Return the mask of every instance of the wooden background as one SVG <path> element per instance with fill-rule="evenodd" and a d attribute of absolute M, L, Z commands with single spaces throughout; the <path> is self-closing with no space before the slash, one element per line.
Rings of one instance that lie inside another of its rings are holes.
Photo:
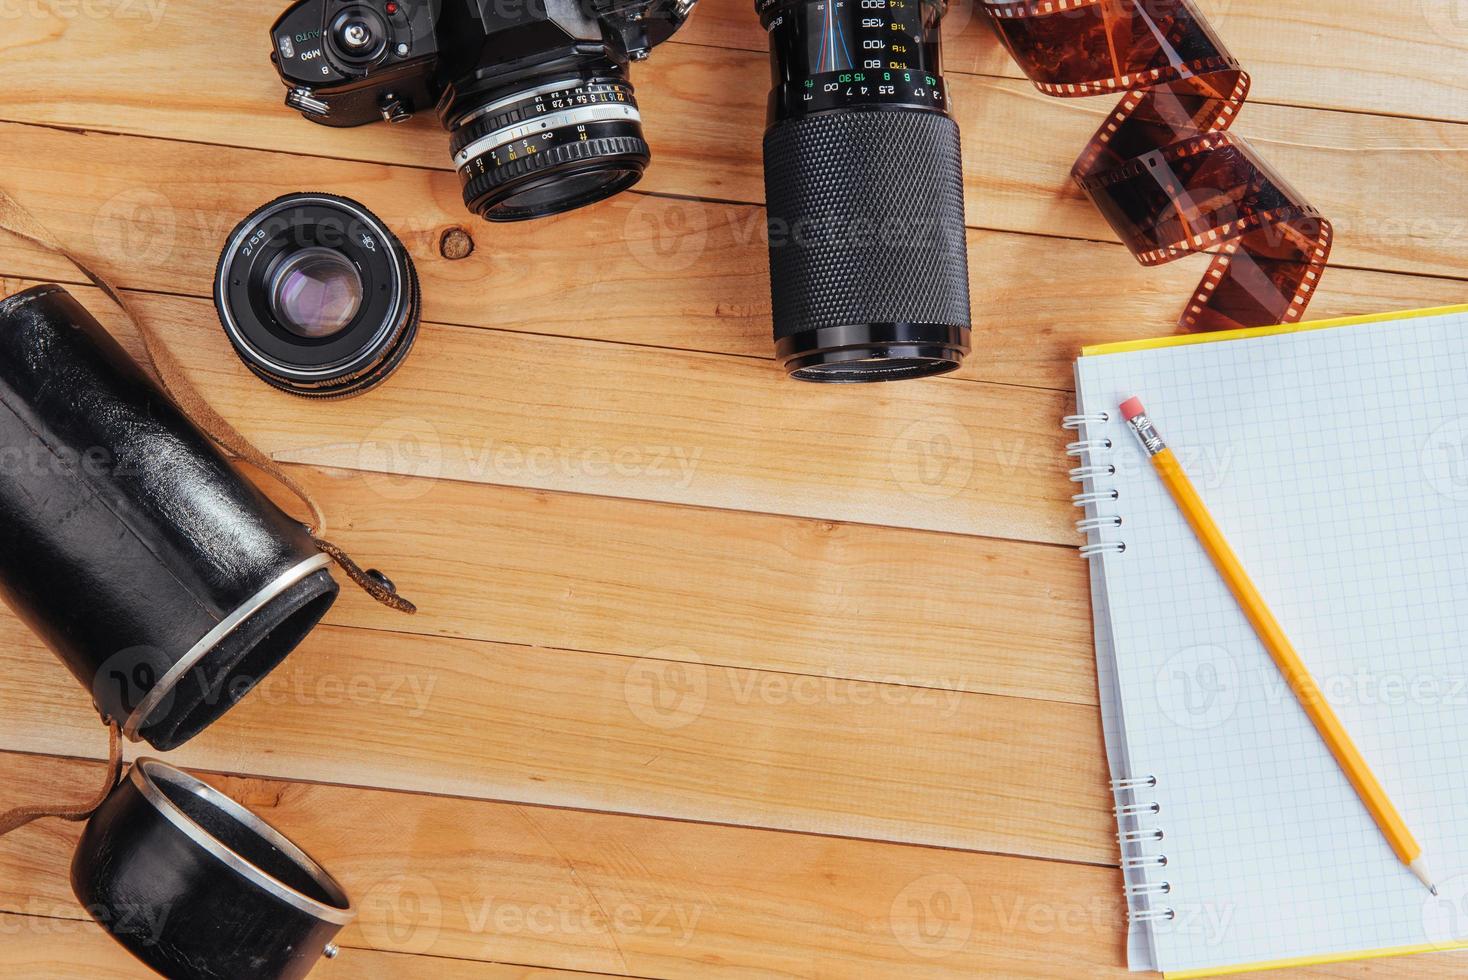
<path fill-rule="evenodd" d="M 947 72 L 963 134 L 976 349 L 957 376 L 878 387 L 817 387 L 787 382 L 772 362 L 759 152 L 768 75 L 763 37 L 747 0 L 703 0 L 687 28 L 634 71 L 655 161 L 636 191 L 567 216 L 504 227 L 469 218 L 435 121 L 330 131 L 282 108 L 266 32 L 281 3 L 188 0 L 0 0 L 0 184 L 116 280 L 158 326 L 216 407 L 320 494 L 343 546 L 388 572 L 424 611 L 404 619 L 348 590 L 318 632 L 246 702 L 170 760 L 205 772 L 314 853 L 348 885 L 362 911 L 324 977 L 1122 977 L 1123 911 L 1096 704 L 1084 563 L 1075 554 L 1059 420 L 1071 404 L 1069 364 L 1080 344 L 1166 333 L 1203 269 L 1202 259 L 1142 270 L 1065 179 L 1071 161 L 1113 100 L 1058 101 L 1032 91 L 967 5 L 945 23 Z M 1310 313 L 1317 317 L 1464 301 L 1468 228 L 1468 4 L 1461 0 L 1199 0 L 1256 83 L 1238 127 L 1337 224 L 1336 260 Z M 240 217 L 269 198 L 301 189 L 348 194 L 378 212 L 411 248 L 424 283 L 426 325 L 404 369 L 382 390 L 346 403 L 309 404 L 251 379 L 229 350 L 207 297 L 221 239 Z M 0 806 L 88 789 L 106 741 L 75 682 L 11 615 L 0 617 Z M 0 971 L 22 977 L 138 976 L 142 971 L 82 915 L 65 880 L 76 828 L 48 821 L 0 841 Z M 1309 977 L 1462 976 L 1468 960 L 1449 954 L 1300 971 Z M 7 239 L 0 252 L 6 294 L 36 280 L 79 281 L 74 269 Z M 478 247 L 462 262 L 437 255 L 441 232 L 465 227 Z M 77 293 L 136 349 L 95 290 Z"/>

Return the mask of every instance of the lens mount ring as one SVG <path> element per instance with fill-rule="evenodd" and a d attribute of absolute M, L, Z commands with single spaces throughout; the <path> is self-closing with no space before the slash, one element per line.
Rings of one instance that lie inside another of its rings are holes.
<path fill-rule="evenodd" d="M 776 357 L 789 376 L 797 380 L 831 383 L 866 383 L 933 376 L 956 370 L 970 349 L 970 329 L 964 326 L 922 323 L 870 323 L 817 328 L 777 339 Z"/>
<path fill-rule="evenodd" d="M 358 394 L 383 382 L 399 366 L 414 341 L 419 323 L 419 285 L 411 258 L 393 233 L 363 205 L 349 199 L 321 193 L 296 193 L 272 200 L 244 219 L 227 238 L 215 275 L 214 296 L 220 322 L 237 355 L 255 375 L 279 390 L 306 397 L 337 398 Z M 325 328 L 311 331 L 282 319 L 281 269 L 299 265 L 294 256 L 330 251 L 340 258 L 335 267 L 351 264 L 361 296 L 344 325 L 331 317 L 347 318 L 329 303 L 319 311 L 297 295 L 289 302 L 325 318 Z"/>

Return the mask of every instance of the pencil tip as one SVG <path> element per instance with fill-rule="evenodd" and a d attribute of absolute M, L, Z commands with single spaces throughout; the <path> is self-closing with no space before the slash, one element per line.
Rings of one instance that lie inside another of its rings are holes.
<path fill-rule="evenodd" d="M 1408 867 L 1412 872 L 1429 890 L 1432 895 L 1436 896 L 1438 892 L 1437 888 L 1430 875 L 1420 854 L 1419 857 L 1411 862 Z"/>

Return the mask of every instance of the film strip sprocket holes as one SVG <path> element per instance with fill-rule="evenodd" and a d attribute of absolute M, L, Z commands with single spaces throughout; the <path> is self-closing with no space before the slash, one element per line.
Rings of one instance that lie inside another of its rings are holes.
<path fill-rule="evenodd" d="M 1215 257 L 1178 322 L 1186 329 L 1211 330 L 1299 321 L 1317 286 L 1331 248 L 1332 225 L 1240 138 L 1228 132 L 1249 92 L 1250 79 L 1189 0 L 983 0 L 983 8 L 1014 60 L 1041 91 L 1062 98 L 1124 92 L 1121 102 L 1092 138 L 1072 169 L 1072 177 L 1143 265 L 1158 265 L 1199 251 Z"/>

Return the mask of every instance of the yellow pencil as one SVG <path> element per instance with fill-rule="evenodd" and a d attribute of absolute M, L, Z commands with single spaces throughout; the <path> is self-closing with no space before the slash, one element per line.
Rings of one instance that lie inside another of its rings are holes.
<path fill-rule="evenodd" d="M 1287 682 L 1398 858 L 1436 895 L 1437 891 L 1424 865 L 1421 848 L 1333 710 L 1204 505 L 1198 493 L 1171 450 L 1166 447 L 1138 398 L 1130 398 L 1120 406 L 1122 415 L 1139 438 L 1153 466 Z"/>

